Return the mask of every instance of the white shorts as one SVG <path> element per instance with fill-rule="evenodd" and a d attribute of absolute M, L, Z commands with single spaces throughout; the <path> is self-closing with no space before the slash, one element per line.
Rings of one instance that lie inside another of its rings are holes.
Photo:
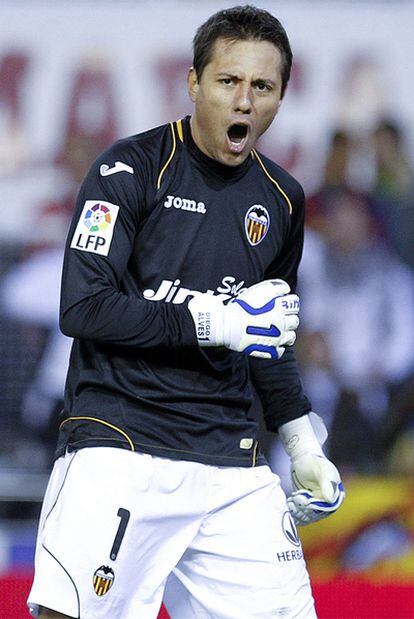
<path fill-rule="evenodd" d="M 218 467 L 191 462 L 177 461 L 106 447 L 95 447 L 68 454 L 55 463 L 42 509 L 35 558 L 35 579 L 27 602 L 34 617 L 40 605 L 79 619 L 156 619 L 164 594 L 167 607 L 172 619 L 268 619 L 275 617 L 308 619 L 316 617 L 307 573 L 299 539 L 286 505 L 286 499 L 277 476 L 266 466 L 252 468 Z"/>

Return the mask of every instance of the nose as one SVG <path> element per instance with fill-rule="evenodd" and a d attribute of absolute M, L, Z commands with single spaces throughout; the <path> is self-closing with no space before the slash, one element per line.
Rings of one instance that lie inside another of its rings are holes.
<path fill-rule="evenodd" d="M 252 95 L 250 86 L 241 82 L 239 84 L 235 94 L 234 107 L 235 111 L 241 112 L 247 114 L 251 112 L 252 106 Z"/>

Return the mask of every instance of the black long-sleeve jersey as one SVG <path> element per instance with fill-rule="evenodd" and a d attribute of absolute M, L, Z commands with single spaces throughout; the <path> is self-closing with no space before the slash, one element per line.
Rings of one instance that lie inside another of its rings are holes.
<path fill-rule="evenodd" d="M 67 242 L 62 280 L 61 327 L 64 333 L 75 338 L 68 373 L 57 453 L 89 446 L 115 446 L 171 458 L 219 465 L 246 466 L 264 463 L 258 449 L 256 423 L 251 415 L 253 382 L 261 398 L 267 427 L 275 431 L 280 424 L 309 412 L 310 405 L 302 390 L 293 349 L 288 349 L 280 360 L 254 359 L 221 347 L 200 349 L 187 303 L 196 290 L 228 298 L 263 279 L 277 277 L 286 280 L 294 290 L 303 241 L 304 196 L 300 185 L 284 170 L 255 151 L 238 167 L 227 167 L 203 154 L 193 142 L 188 117 L 118 142 L 95 161 L 81 188 Z"/>

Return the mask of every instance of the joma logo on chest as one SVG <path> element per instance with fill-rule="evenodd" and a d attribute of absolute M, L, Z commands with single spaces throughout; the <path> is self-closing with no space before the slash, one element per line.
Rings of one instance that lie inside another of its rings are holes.
<path fill-rule="evenodd" d="M 195 200 L 184 198 L 178 196 L 168 195 L 164 203 L 164 208 L 169 208 L 173 207 L 180 210 L 194 212 L 202 214 L 206 214 L 206 205 L 202 202 L 196 202 Z"/>

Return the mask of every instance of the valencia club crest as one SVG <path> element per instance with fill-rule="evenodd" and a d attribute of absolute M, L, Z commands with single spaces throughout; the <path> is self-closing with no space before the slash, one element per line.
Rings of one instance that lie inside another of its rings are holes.
<path fill-rule="evenodd" d="M 102 566 L 96 570 L 93 577 L 93 583 L 94 589 L 96 594 L 100 597 L 106 594 L 112 586 L 114 579 L 114 572 L 110 567 L 106 566 Z"/>
<path fill-rule="evenodd" d="M 260 205 L 257 204 L 250 207 L 247 212 L 245 218 L 245 229 L 248 241 L 253 246 L 258 245 L 265 237 L 268 231 L 270 223 L 270 217 L 267 209 Z"/>

